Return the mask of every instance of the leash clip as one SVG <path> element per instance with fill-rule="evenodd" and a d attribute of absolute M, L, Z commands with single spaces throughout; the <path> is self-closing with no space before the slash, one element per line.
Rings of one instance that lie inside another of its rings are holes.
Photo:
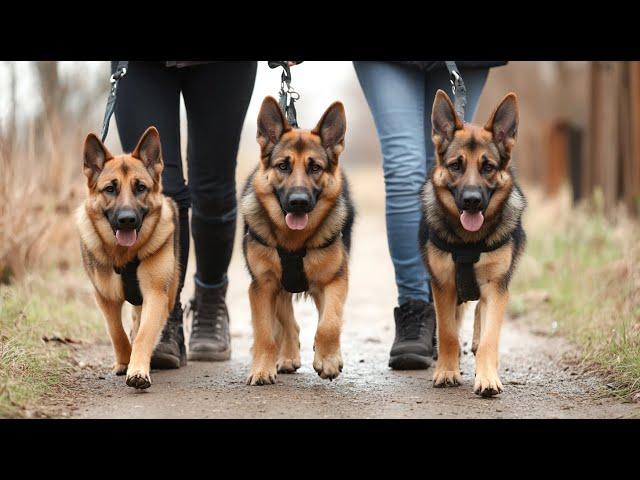
<path fill-rule="evenodd" d="M 111 75 L 110 79 L 111 89 L 111 96 L 115 96 L 117 88 L 118 81 L 123 77 L 125 76 L 127 72 L 127 68 L 123 67 L 115 72 L 115 73 Z"/>
<path fill-rule="evenodd" d="M 460 76 L 456 70 L 452 70 L 450 77 L 450 80 L 452 91 L 455 96 L 456 93 L 456 87 L 459 83 L 461 77 Z"/>
<path fill-rule="evenodd" d="M 297 113 L 294 104 L 296 101 L 300 99 L 300 94 L 292 88 L 291 83 L 292 78 L 290 68 L 287 62 L 281 61 L 276 62 L 268 62 L 271 69 L 280 66 L 284 69 L 281 76 L 281 85 L 279 95 L 279 104 L 289 124 L 295 128 L 299 128 L 297 121 Z"/>

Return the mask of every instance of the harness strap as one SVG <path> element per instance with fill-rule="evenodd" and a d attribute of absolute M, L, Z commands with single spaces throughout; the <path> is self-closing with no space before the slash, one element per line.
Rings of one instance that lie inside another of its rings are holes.
<path fill-rule="evenodd" d="M 309 286 L 304 267 L 303 261 L 308 249 L 306 247 L 296 251 L 289 251 L 279 246 L 276 246 L 280 261 L 282 273 L 281 282 L 282 287 L 287 291 L 291 293 L 301 293 L 309 290 Z M 259 235 L 247 225 L 247 235 L 249 236 L 265 247 L 274 248 L 270 245 Z M 321 249 L 326 248 L 333 244 L 343 233 L 338 232 L 319 247 L 312 247 L 312 249 Z"/>
<path fill-rule="evenodd" d="M 107 102 L 101 133 L 101 139 L 103 143 L 107 137 L 110 120 L 115 108 L 117 88 L 119 80 L 126 75 L 128 68 L 128 61 L 119 61 L 115 72 L 110 77 L 111 88 Z"/>
<path fill-rule="evenodd" d="M 137 269 L 140 263 L 139 257 L 135 257 L 134 259 L 126 264 L 122 267 L 113 267 L 115 273 L 121 276 L 122 283 L 126 301 L 135 306 L 140 306 L 143 302 L 143 298 L 141 293 L 137 276 Z"/>
<path fill-rule="evenodd" d="M 479 300 L 480 296 L 480 292 L 475 273 L 474 264 L 478 262 L 482 253 L 494 251 L 508 243 L 511 237 L 508 236 L 496 244 L 488 246 L 484 241 L 464 244 L 457 244 L 451 243 L 435 235 L 429 235 L 428 240 L 432 242 L 434 246 L 443 251 L 451 253 L 455 266 L 457 302 L 459 304 L 469 301 Z"/>
<path fill-rule="evenodd" d="M 452 91 L 454 95 L 454 107 L 460 119 L 464 122 L 464 114 L 467 101 L 466 94 L 466 87 L 459 71 L 454 61 L 444 61 L 450 74 L 450 82 L 452 87 Z"/>

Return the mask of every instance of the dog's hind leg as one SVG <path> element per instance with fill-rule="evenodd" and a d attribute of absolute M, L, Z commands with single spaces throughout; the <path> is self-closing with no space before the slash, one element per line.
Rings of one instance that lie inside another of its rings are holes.
<path fill-rule="evenodd" d="M 252 281 L 249 290 L 249 296 L 251 307 L 254 341 L 253 339 L 252 353 L 253 359 L 251 372 L 247 379 L 247 384 L 252 385 L 274 384 L 277 376 L 278 345 L 276 335 L 275 305 L 277 292 L 280 287 L 279 282 L 273 276 Z"/>
<path fill-rule="evenodd" d="M 103 314 L 107 322 L 108 331 L 110 336 L 114 352 L 115 360 L 113 367 L 113 372 L 117 375 L 121 375 L 125 374 L 130 360 L 131 350 L 131 345 L 122 324 L 122 320 L 121 315 L 123 302 L 115 302 L 104 298 L 100 293 L 96 292 L 95 296 L 97 303 Z"/>
<path fill-rule="evenodd" d="M 482 321 L 483 303 L 482 301 L 478 301 L 475 308 L 474 315 L 474 323 L 473 332 L 472 347 L 471 349 L 474 355 L 477 353 L 479 343 L 482 329 Z"/>
<path fill-rule="evenodd" d="M 286 292 L 282 292 L 277 296 L 275 306 L 276 312 L 276 316 L 280 324 L 281 330 L 279 341 L 279 354 L 277 362 L 277 369 L 278 373 L 293 373 L 301 366 L 299 334 L 300 329 L 295 319 L 292 302 L 292 295 Z"/>
<path fill-rule="evenodd" d="M 134 342 L 136 336 L 139 329 L 140 324 L 141 312 L 141 306 L 133 306 L 131 310 L 132 315 L 132 323 L 130 333 L 130 342 Z"/>
<path fill-rule="evenodd" d="M 461 382 L 461 378 L 459 366 L 459 340 L 458 329 L 459 323 L 457 318 L 456 293 L 455 286 L 451 285 L 436 286 L 432 281 L 432 289 L 436 313 L 438 344 L 438 358 L 433 376 L 433 383 L 435 387 L 458 386 Z"/>

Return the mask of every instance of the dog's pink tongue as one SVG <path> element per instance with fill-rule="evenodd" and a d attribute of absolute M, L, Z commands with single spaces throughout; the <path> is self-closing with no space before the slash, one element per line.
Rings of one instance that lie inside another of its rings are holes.
<path fill-rule="evenodd" d="M 130 247 L 136 242 L 137 238 L 137 233 L 135 229 L 131 229 L 127 230 L 116 230 L 116 237 L 117 243 L 121 246 Z"/>
<path fill-rule="evenodd" d="M 305 228 L 308 222 L 308 213 L 287 213 L 285 217 L 285 221 L 288 227 L 293 230 L 301 230 Z"/>
<path fill-rule="evenodd" d="M 477 212 L 471 213 L 465 210 L 461 213 L 460 219 L 461 223 L 465 230 L 474 232 L 479 230 L 483 226 L 484 218 L 482 212 Z"/>

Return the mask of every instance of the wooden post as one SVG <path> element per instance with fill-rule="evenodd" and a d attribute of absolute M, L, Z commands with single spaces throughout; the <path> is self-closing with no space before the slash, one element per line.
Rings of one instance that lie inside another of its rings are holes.
<path fill-rule="evenodd" d="M 548 151 L 546 156 L 547 164 L 545 170 L 543 181 L 546 192 L 551 195 L 557 194 L 562 184 L 566 182 L 567 178 L 569 159 L 569 127 L 563 120 L 552 122 L 548 128 L 547 139 Z"/>
<path fill-rule="evenodd" d="M 620 145 L 619 140 L 619 90 L 622 68 L 621 62 L 610 62 L 592 62 L 591 69 L 591 104 L 590 108 L 588 168 L 584 168 L 583 182 L 585 195 L 590 195 L 596 187 L 601 187 L 604 195 L 605 208 L 610 209 L 616 203 L 619 172 Z"/>
<path fill-rule="evenodd" d="M 624 168 L 623 181 L 623 198 L 629 210 L 637 215 L 640 214 L 640 122 L 640 62 L 630 62 L 629 69 L 629 116 L 630 154 Z"/>

